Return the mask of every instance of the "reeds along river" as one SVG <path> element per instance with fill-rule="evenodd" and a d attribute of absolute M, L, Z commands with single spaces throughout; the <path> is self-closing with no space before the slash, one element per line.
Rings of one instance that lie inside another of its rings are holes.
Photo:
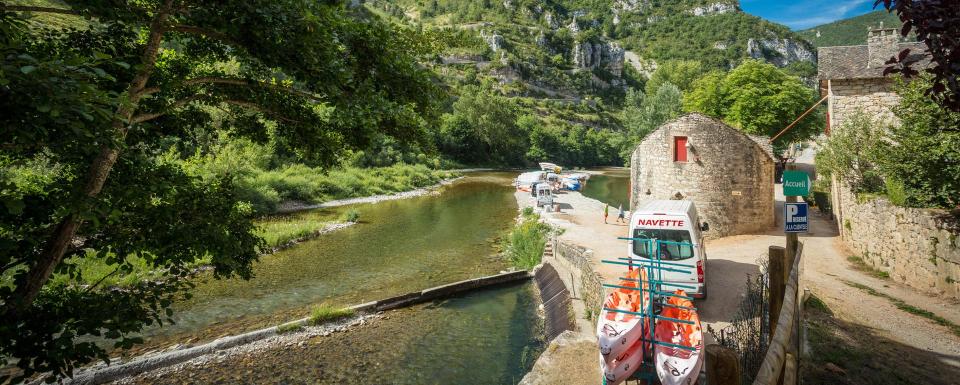
<path fill-rule="evenodd" d="M 255 266 L 255 277 L 249 281 L 205 279 L 198 283 L 191 300 L 176 305 L 175 324 L 148 331 L 146 350 L 186 342 L 201 342 L 306 316 L 314 305 L 324 302 L 340 305 L 355 304 L 497 272 L 508 266 L 496 253 L 494 243 L 498 235 L 509 228 L 518 213 L 511 182 L 516 173 L 486 172 L 469 174 L 435 195 L 297 213 L 292 216 L 335 220 L 347 208 L 360 210 L 360 223 L 262 258 Z M 426 382 L 489 383 L 516 382 L 538 354 L 540 335 L 533 292 L 529 284 L 523 284 L 390 313 L 389 318 L 372 321 L 369 326 L 321 338 L 298 352 L 279 350 L 266 353 L 255 362 L 231 362 L 225 367 L 258 367 L 256 375 L 239 378 L 217 368 L 201 368 L 186 379 L 183 373 L 171 376 L 171 382 L 275 383 L 278 378 L 288 378 L 294 383 L 422 383 Z"/>

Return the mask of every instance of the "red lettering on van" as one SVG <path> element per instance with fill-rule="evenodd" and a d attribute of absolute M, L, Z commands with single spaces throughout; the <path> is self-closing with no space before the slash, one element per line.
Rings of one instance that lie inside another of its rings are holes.
<path fill-rule="evenodd" d="M 671 227 L 684 227 L 684 220 L 664 219 L 639 219 L 638 224 L 645 226 Z"/>

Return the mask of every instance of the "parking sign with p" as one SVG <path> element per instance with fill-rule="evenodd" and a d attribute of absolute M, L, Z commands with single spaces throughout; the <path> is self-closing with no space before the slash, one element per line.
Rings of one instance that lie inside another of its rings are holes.
<path fill-rule="evenodd" d="M 808 232 L 808 207 L 807 203 L 785 203 L 785 224 L 784 228 L 786 233 L 791 233 Z"/>

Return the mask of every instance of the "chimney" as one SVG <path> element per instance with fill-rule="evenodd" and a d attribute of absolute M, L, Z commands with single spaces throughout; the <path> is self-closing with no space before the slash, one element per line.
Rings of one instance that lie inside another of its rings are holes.
<path fill-rule="evenodd" d="M 869 31 L 867 40 L 868 50 L 868 66 L 871 68 L 885 67 L 886 62 L 890 57 L 898 55 L 900 51 L 898 44 L 899 42 L 899 36 L 896 28 L 882 28 Z"/>

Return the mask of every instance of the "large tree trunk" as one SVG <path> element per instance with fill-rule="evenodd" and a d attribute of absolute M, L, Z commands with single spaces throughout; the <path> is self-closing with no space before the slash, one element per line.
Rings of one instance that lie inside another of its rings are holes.
<path fill-rule="evenodd" d="M 71 213 L 64 217 L 54 230 L 35 264 L 30 268 L 25 282 L 20 283 L 4 306 L 4 313 L 15 315 L 27 309 L 36 298 L 65 254 L 82 222 L 79 213 Z M 123 141 L 127 132 L 127 123 L 135 112 L 142 93 L 155 66 L 158 52 L 172 8 L 173 0 L 166 0 L 162 6 L 158 8 L 150 27 L 150 33 L 142 58 L 142 69 L 131 82 L 127 90 L 130 103 L 124 103 L 119 107 L 112 124 L 112 129 L 118 140 Z M 97 157 L 92 161 L 85 178 L 82 192 L 85 198 L 95 198 L 101 191 L 119 155 L 119 148 L 103 144 Z"/>

